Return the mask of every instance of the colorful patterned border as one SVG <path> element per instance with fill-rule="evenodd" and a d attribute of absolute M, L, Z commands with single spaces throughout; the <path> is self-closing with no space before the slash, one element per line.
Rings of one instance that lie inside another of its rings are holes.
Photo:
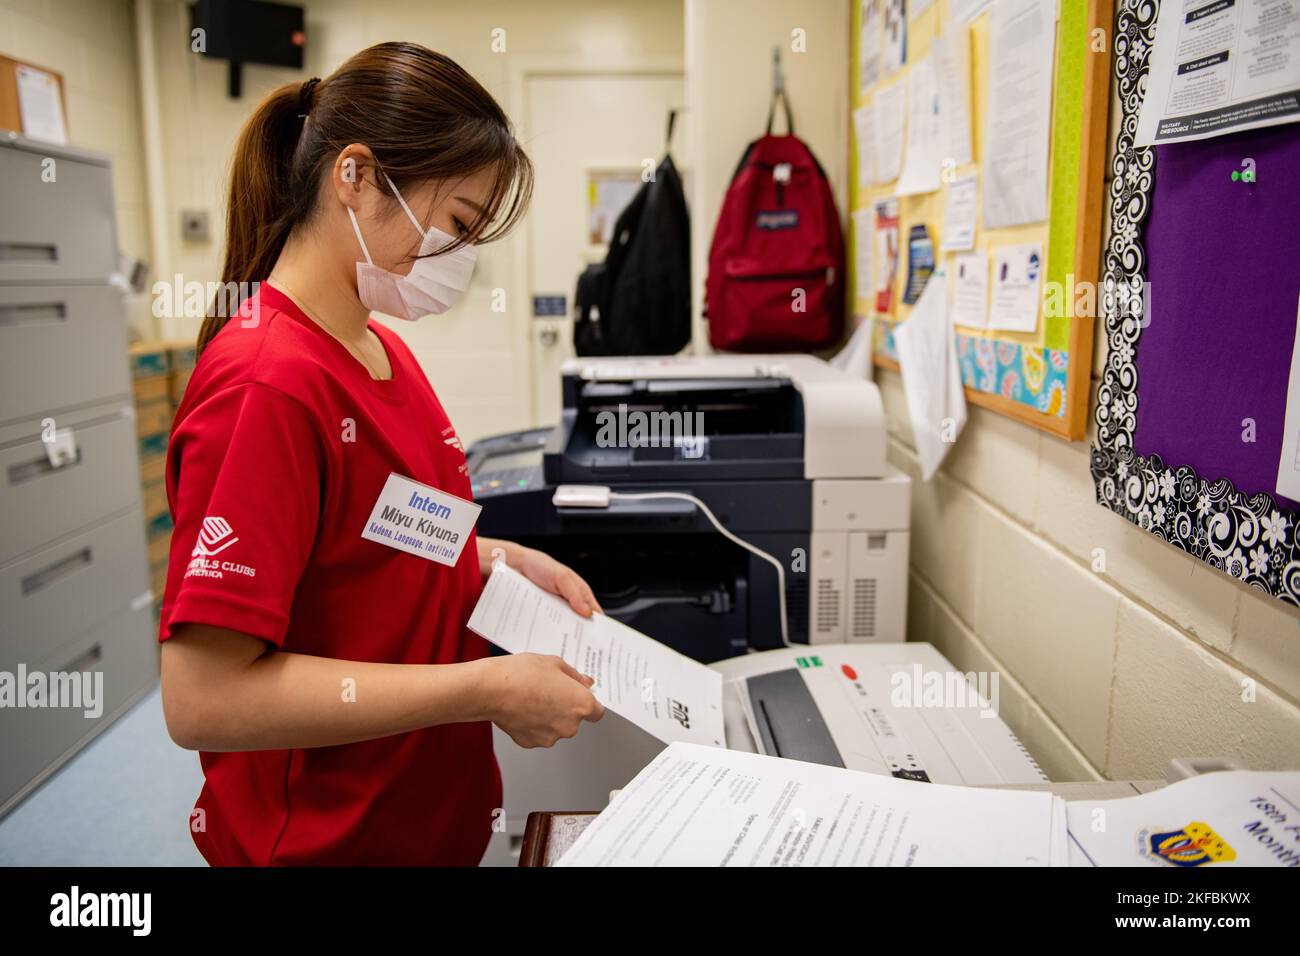
<path fill-rule="evenodd" d="M 1063 418 L 1065 414 L 1068 372 L 1068 356 L 1066 352 L 1053 349 L 1023 346 L 1018 343 L 972 336 L 956 332 L 957 350 L 963 384 L 974 391 L 1002 396 L 1054 417 Z M 873 347 L 875 353 L 896 363 L 898 359 L 894 337 L 894 327 L 899 324 L 877 316 Z"/>

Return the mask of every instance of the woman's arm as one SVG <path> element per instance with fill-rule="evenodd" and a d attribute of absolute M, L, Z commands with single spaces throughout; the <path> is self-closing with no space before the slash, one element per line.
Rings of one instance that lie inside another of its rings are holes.
<path fill-rule="evenodd" d="M 493 561 L 500 557 L 510 567 L 520 572 L 541 588 L 567 599 L 574 611 L 586 617 L 601 610 L 590 587 L 581 576 L 571 569 L 543 552 L 501 539 L 477 538 L 480 570 L 484 580 L 490 575 Z"/>
<path fill-rule="evenodd" d="M 235 751 L 316 747 L 352 743 L 446 723 L 492 720 L 523 747 L 550 746 L 558 739 L 575 735 L 582 720 L 599 720 L 604 711 L 589 690 L 591 682 L 557 657 L 525 654 L 444 665 L 383 664 L 345 661 L 267 649 L 263 640 L 224 628 L 184 624 L 162 647 L 162 699 L 169 733 L 177 744 L 188 749 Z"/>

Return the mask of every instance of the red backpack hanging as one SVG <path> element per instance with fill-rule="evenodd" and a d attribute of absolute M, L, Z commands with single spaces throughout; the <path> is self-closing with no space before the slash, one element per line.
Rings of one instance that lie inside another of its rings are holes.
<path fill-rule="evenodd" d="M 838 343 L 844 328 L 844 257 L 842 231 L 831 188 L 821 166 L 806 145 L 794 135 L 789 105 L 782 83 L 777 84 L 769 112 L 766 135 L 748 145 L 724 198 L 710 253 L 705 305 L 711 345 L 720 350 L 759 352 L 821 349 Z M 771 133 L 778 97 L 784 106 L 788 135 L 775 136 Z"/>

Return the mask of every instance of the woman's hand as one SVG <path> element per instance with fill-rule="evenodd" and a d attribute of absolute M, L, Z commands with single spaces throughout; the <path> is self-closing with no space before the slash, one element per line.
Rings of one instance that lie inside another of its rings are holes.
<path fill-rule="evenodd" d="M 543 552 L 516 544 L 495 539 L 479 539 L 480 560 L 481 570 L 485 577 L 490 574 L 492 558 L 498 557 L 544 590 L 564 598 L 576 612 L 585 617 L 601 610 L 590 587 L 578 573 Z"/>
<path fill-rule="evenodd" d="M 510 736 L 515 743 L 524 748 L 552 747 L 558 739 L 575 737 L 583 720 L 595 722 L 604 716 L 604 708 L 590 691 L 594 679 L 581 674 L 557 656 L 522 653 L 507 656 L 482 659 L 486 672 L 484 692 L 488 718 Z"/>

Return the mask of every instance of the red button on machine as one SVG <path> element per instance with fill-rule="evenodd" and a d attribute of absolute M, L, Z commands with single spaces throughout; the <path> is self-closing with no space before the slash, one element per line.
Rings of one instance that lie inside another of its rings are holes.
<path fill-rule="evenodd" d="M 853 668 L 846 664 L 841 664 L 841 671 L 848 679 L 856 681 L 858 676 Z"/>

